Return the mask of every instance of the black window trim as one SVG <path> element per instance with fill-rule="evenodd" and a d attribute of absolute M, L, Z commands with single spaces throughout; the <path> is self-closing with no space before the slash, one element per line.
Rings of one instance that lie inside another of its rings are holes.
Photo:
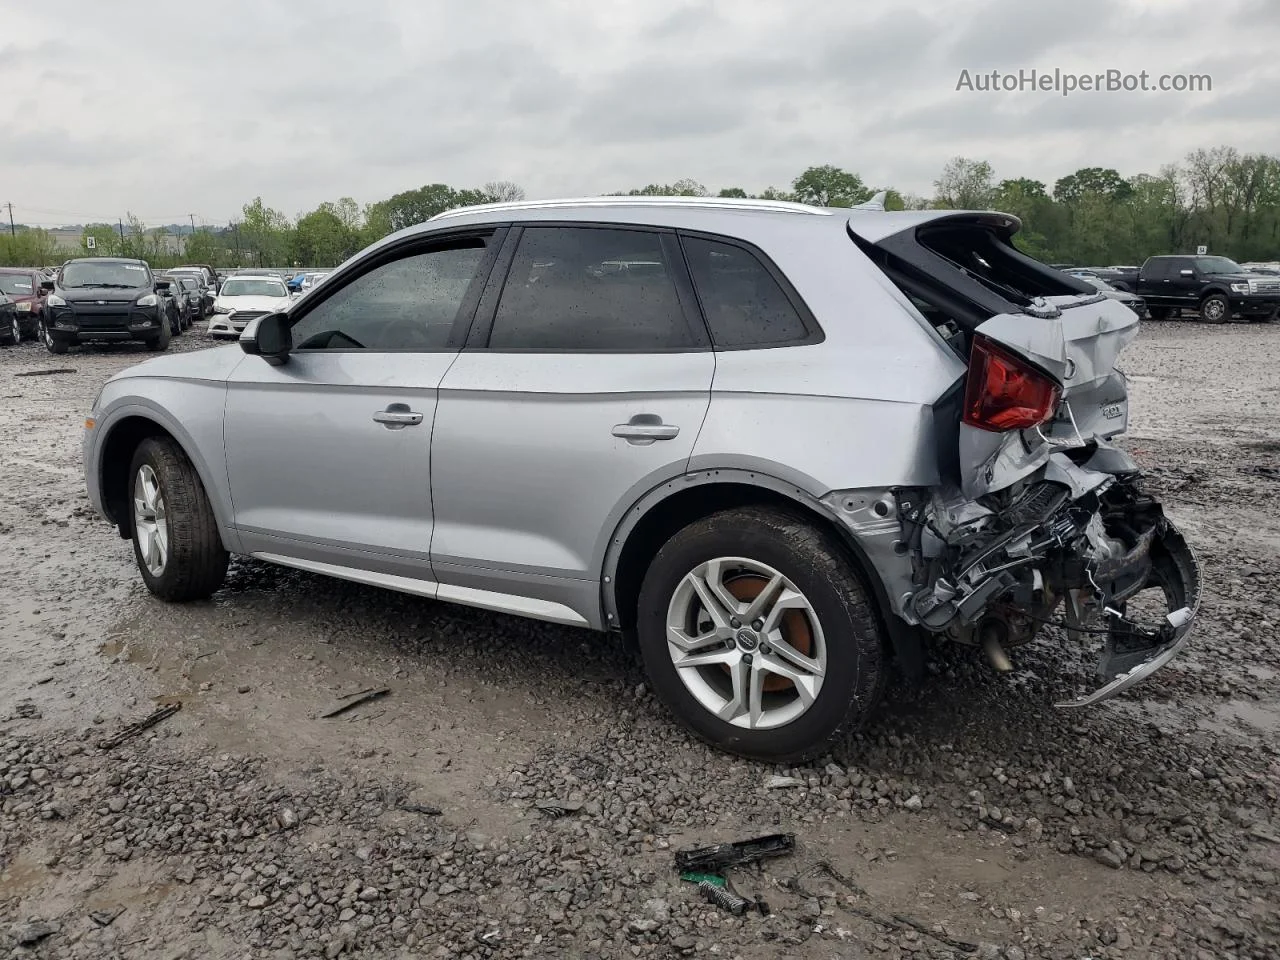
<path fill-rule="evenodd" d="M 690 287 L 708 335 L 716 352 L 734 352 L 744 350 L 758 350 L 818 344 L 825 341 L 825 333 L 812 311 L 791 282 L 782 271 L 766 253 L 754 244 L 739 238 L 699 230 L 677 229 L 677 236 L 681 242 L 681 251 L 685 261 L 684 273 L 689 277 Z M 683 242 L 686 237 L 714 242 L 738 248 L 755 258 L 778 285 L 786 300 L 798 316 L 805 331 L 804 336 L 787 340 L 763 343 L 726 346 L 715 345 L 709 322 L 706 318 L 706 311 L 697 295 Z"/>
<path fill-rule="evenodd" d="M 605 221 L 559 220 L 530 220 L 513 224 L 485 289 L 464 349 L 469 352 L 480 351 L 497 354 L 566 355 L 590 355 L 671 354 L 708 352 L 712 350 L 710 335 L 697 303 L 687 265 L 673 227 Z M 664 256 L 671 268 L 671 276 L 684 321 L 694 342 L 687 346 L 660 348 L 596 349 L 494 348 L 489 346 L 494 320 L 522 236 L 527 228 L 562 228 L 606 229 L 659 235 Z"/>
<path fill-rule="evenodd" d="M 389 245 L 356 262 L 340 273 L 334 274 L 299 306 L 298 310 L 289 312 L 290 329 L 339 291 L 345 289 L 350 283 L 388 263 L 449 246 L 460 241 L 483 239 L 486 243 L 476 274 L 468 288 L 444 346 L 431 349 L 420 347 L 384 348 L 294 348 L 294 352 L 304 354 L 352 353 L 357 354 L 424 354 L 457 353 L 465 343 L 483 293 L 487 289 L 493 268 L 504 245 L 508 231 L 508 224 L 484 224 L 454 230 L 415 234 Z"/>

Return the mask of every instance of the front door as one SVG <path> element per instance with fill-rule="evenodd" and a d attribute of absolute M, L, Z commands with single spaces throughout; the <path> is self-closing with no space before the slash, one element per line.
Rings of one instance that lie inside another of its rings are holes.
<path fill-rule="evenodd" d="M 592 621 L 599 596 L 599 573 L 606 544 L 623 512 L 645 491 L 684 472 L 708 406 L 715 364 L 673 233 L 655 230 L 570 226 L 529 226 L 507 242 L 515 248 L 504 288 L 485 294 L 471 339 L 441 382 L 432 451 L 435 524 L 431 557 L 442 595 L 565 622 Z"/>
<path fill-rule="evenodd" d="M 245 358 L 229 379 L 225 421 L 227 465 L 236 526 L 246 551 L 325 572 L 328 565 L 428 581 L 432 514 L 430 492 L 430 439 L 441 378 L 456 354 L 492 260 L 493 237 L 468 236 L 393 249 L 347 270 L 313 300 L 299 304 L 291 331 L 294 347 L 286 364 L 274 367 L 255 357 Z"/>

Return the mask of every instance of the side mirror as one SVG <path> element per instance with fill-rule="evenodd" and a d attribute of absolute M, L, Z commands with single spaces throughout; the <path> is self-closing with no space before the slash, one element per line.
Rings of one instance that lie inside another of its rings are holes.
<path fill-rule="evenodd" d="M 54 280 L 43 280 L 40 285 L 42 291 L 47 292 L 52 292 L 55 288 Z"/>
<path fill-rule="evenodd" d="M 1190 269 L 1181 269 L 1178 274 L 1183 277 L 1194 277 L 1194 271 Z"/>
<path fill-rule="evenodd" d="M 171 281 L 165 280 L 155 280 L 155 292 L 168 292 L 171 285 Z"/>
<path fill-rule="evenodd" d="M 239 343 L 244 353 L 253 356 L 260 356 L 268 363 L 274 366 L 286 364 L 292 345 L 291 327 L 287 314 L 280 312 L 275 312 L 250 321 L 239 337 Z"/>

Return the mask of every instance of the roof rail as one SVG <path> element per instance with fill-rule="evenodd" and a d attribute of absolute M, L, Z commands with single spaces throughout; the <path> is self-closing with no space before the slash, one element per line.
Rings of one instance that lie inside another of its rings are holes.
<path fill-rule="evenodd" d="M 681 196 L 608 196 L 494 203 L 467 206 L 444 211 L 429 219 L 438 220 L 478 212 L 499 213 L 507 211 L 624 206 L 687 206 L 705 209 L 748 210 L 824 216 L 830 216 L 832 211 L 820 207 L 789 201 L 734 198 Z"/>

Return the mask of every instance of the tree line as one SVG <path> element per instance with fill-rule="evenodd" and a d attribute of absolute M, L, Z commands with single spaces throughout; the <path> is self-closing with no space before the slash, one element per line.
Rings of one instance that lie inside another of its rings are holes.
<path fill-rule="evenodd" d="M 1039 260 L 1085 265 L 1138 264 L 1152 254 L 1189 252 L 1204 244 L 1211 252 L 1244 261 L 1280 259 L 1280 157 L 1222 146 L 1193 151 L 1180 162 L 1126 178 L 1112 168 L 1084 167 L 1050 184 L 1030 178 L 998 179 L 990 162 L 957 156 L 944 165 L 930 198 L 867 184 L 859 174 L 833 165 L 810 166 L 783 189 L 770 186 L 754 194 L 734 185 L 714 191 L 692 178 L 618 191 L 613 195 L 708 196 L 787 200 L 833 207 L 853 207 L 885 189 L 887 209 L 993 209 L 1017 215 L 1024 225 L 1015 242 Z M 91 236 L 96 254 L 141 257 L 159 268 L 190 261 L 221 266 L 333 266 L 379 238 L 458 206 L 524 199 L 522 187 L 504 180 L 469 189 L 434 183 L 362 206 L 347 196 L 293 217 L 266 205 L 261 196 L 244 205 L 241 217 L 224 228 L 198 230 L 173 245 L 163 228 L 150 229 L 132 217 L 119 224 L 89 224 L 80 245 L 86 254 Z M 13 236 L 0 236 L 0 264 L 42 265 L 63 259 L 47 231 L 23 228 Z"/>

